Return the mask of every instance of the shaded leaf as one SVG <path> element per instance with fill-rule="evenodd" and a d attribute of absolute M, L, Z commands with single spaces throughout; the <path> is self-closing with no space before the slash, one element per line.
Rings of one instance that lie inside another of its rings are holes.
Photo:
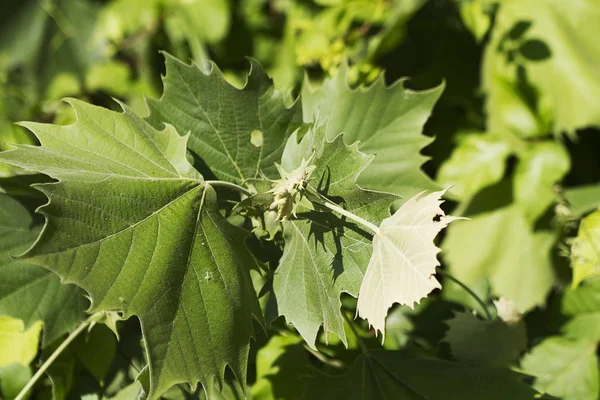
<path fill-rule="evenodd" d="M 164 80 L 165 89 L 161 100 L 149 100 L 148 105 L 151 112 L 149 119 L 154 126 L 160 126 L 164 122 L 171 124 L 182 134 L 190 134 L 187 146 L 192 153 L 201 159 L 214 175 L 220 179 L 240 183 L 251 178 L 260 178 L 261 172 L 270 178 L 278 178 L 278 173 L 274 163 L 279 162 L 286 141 L 292 132 L 299 128 L 302 122 L 300 104 L 296 103 L 289 110 L 284 104 L 285 92 L 274 89 L 270 80 L 257 62 L 251 60 L 251 68 L 246 85 L 240 90 L 229 84 L 214 63 L 210 74 L 206 75 L 195 65 L 187 65 L 166 54 L 167 74 Z M 259 147 L 252 145 L 252 134 L 257 130 L 261 131 L 263 136 L 263 145 Z"/>

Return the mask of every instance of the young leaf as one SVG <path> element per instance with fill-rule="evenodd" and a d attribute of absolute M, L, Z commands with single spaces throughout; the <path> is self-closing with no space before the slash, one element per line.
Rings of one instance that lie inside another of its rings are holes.
<path fill-rule="evenodd" d="M 441 287 L 434 275 L 436 266 L 440 264 L 436 257 L 440 250 L 433 242 L 436 235 L 452 221 L 459 218 L 446 216 L 440 207 L 443 190 L 426 195 L 418 194 L 407 201 L 390 217 L 383 221 L 373 239 L 373 253 L 370 259 L 366 273 L 361 285 L 358 299 L 357 312 L 359 316 L 368 320 L 371 326 L 385 336 L 385 320 L 388 310 L 395 302 L 412 307 L 433 290 Z"/>
<path fill-rule="evenodd" d="M 117 113 L 70 99 L 77 116 L 77 124 L 61 126 L 32 123 L 25 124 L 40 140 L 41 146 L 21 146 L 0 155 L 2 161 L 47 174 L 60 182 L 38 186 L 51 200 L 40 210 L 48 219 L 41 236 L 27 255 L 29 261 L 47 266 L 68 282 L 73 282 L 87 291 L 92 299 L 92 311 L 109 310 L 123 312 L 125 318 L 136 314 L 140 320 L 150 363 L 150 399 L 155 399 L 173 384 L 185 382 L 195 385 L 199 380 L 209 391 L 215 377 L 220 384 L 227 364 L 239 380 L 244 380 L 253 316 L 261 314 L 248 271 L 257 265 L 244 245 L 245 233 L 229 224 L 219 212 L 214 191 L 186 159 L 186 137 L 181 137 L 170 125 L 161 133 L 128 111 Z"/>
<path fill-rule="evenodd" d="M 89 306 L 89 302 L 85 299 L 81 290 L 74 285 L 61 284 L 59 278 L 55 273 L 36 265 L 26 263 L 20 260 L 15 260 L 12 256 L 21 254 L 32 244 L 39 234 L 39 226 L 35 226 L 28 210 L 15 200 L 4 194 L 0 194 L 0 276 L 0 315 L 16 318 L 23 320 L 27 329 L 37 321 L 43 321 L 42 347 L 47 346 L 64 334 L 70 331 L 85 318 L 85 309 Z"/>
<path fill-rule="evenodd" d="M 533 388 L 565 400 L 597 400 L 600 392 L 599 382 L 600 378 L 598 365 L 600 361 L 596 354 L 597 343 L 587 340 L 573 340 L 563 337 L 553 336 L 545 340 L 533 348 L 533 350 L 523 358 L 521 365 L 523 372 L 535 377 Z"/>
<path fill-rule="evenodd" d="M 426 158 L 420 154 L 421 149 L 431 142 L 431 138 L 421 135 L 422 129 L 443 89 L 443 85 L 425 92 L 417 92 L 404 88 L 404 82 L 400 81 L 390 87 L 386 87 L 382 75 L 367 89 L 350 90 L 347 81 L 347 67 L 341 66 L 335 77 L 325 80 L 320 88 L 314 92 L 307 84 L 302 94 L 303 115 L 305 121 L 314 121 L 318 118 L 326 123 L 327 140 L 333 140 L 339 133 L 344 132 L 344 141 L 347 145 L 359 141 L 359 150 L 367 154 L 376 154 L 375 159 L 358 179 L 359 186 L 368 189 L 393 193 L 409 198 L 421 191 L 437 189 L 435 185 L 420 169 Z"/>
<path fill-rule="evenodd" d="M 285 316 L 288 323 L 292 323 L 309 345 L 313 346 L 321 324 L 325 333 L 334 333 L 346 344 L 343 320 L 340 310 L 341 304 L 340 296 L 343 291 L 356 297 L 371 254 L 371 235 L 353 221 L 333 214 L 328 210 L 324 212 L 309 211 L 297 214 L 300 219 L 284 221 L 284 236 L 286 244 L 279 266 L 274 275 L 273 288 L 279 314 Z M 373 223 L 377 224 L 389 215 L 389 207 L 398 196 L 361 190 L 355 182 L 373 158 L 358 151 L 356 144 L 349 146 L 345 145 L 341 134 L 331 142 L 326 140 L 322 127 L 317 127 L 306 135 L 297 149 L 293 151 L 286 148 L 286 154 L 300 152 L 307 159 L 314 150 L 314 170 L 310 184 L 315 191 L 338 203 L 347 210 Z M 287 146 L 296 147 L 291 139 Z M 296 166 L 293 161 L 289 161 L 291 167 Z"/>
<path fill-rule="evenodd" d="M 261 172 L 270 178 L 279 177 L 274 163 L 280 160 L 285 142 L 292 132 L 299 128 L 302 122 L 300 103 L 295 103 L 289 110 L 284 104 L 284 91 L 276 90 L 258 63 L 252 60 L 247 82 L 243 89 L 239 90 L 226 81 L 220 70 L 213 63 L 211 73 L 207 76 L 195 65 L 187 65 L 165 53 L 167 74 L 164 80 L 165 91 L 161 99 L 147 101 L 151 112 L 149 120 L 154 126 L 161 126 L 163 122 L 171 123 L 182 135 L 189 132 L 188 149 L 203 161 L 217 178 L 237 183 L 243 183 L 246 179 L 259 178 Z M 257 132 L 262 133 L 262 142 L 258 147 L 256 140 Z"/>
<path fill-rule="evenodd" d="M 572 286 L 576 288 L 583 280 L 600 274 L 600 209 L 582 219 L 577 236 L 574 240 L 571 249 L 571 262 L 573 269 L 573 279 Z"/>
<path fill-rule="evenodd" d="M 319 373 L 310 381 L 303 399 L 312 400 L 329 399 L 362 400 L 370 399 L 447 400 L 481 399 L 492 400 L 529 400 L 534 398 L 536 392 L 525 384 L 519 381 L 519 375 L 511 371 L 501 369 L 475 368 L 436 359 L 421 360 L 408 358 L 400 352 L 392 351 L 375 351 L 360 356 L 347 374 L 339 376 L 330 376 Z"/>

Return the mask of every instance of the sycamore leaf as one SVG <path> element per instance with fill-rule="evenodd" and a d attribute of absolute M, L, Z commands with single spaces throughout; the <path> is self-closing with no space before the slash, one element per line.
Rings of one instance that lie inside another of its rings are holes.
<path fill-rule="evenodd" d="M 544 304 L 547 295 L 556 280 L 550 256 L 555 239 L 554 233 L 546 230 L 534 231 L 526 217 L 523 209 L 516 205 L 473 216 L 469 222 L 457 223 L 450 226 L 442 246 L 444 257 L 449 267 L 449 272 L 455 277 L 468 286 L 475 285 L 485 278 L 490 282 L 493 295 L 506 298 L 513 301 L 520 312 L 525 312 L 538 305 Z"/>
<path fill-rule="evenodd" d="M 26 330 L 23 321 L 8 317 L 0 317 L 0 367 L 4 367 L 13 363 L 18 363 L 25 366 L 29 365 L 34 359 L 38 352 L 38 346 L 40 335 L 42 328 L 42 323 L 38 321 Z"/>
<path fill-rule="evenodd" d="M 573 340 L 558 336 L 554 336 L 546 339 L 532 349 L 522 360 L 521 367 L 523 372 L 536 377 L 532 387 L 541 392 L 550 394 L 564 400 L 597 400 L 600 392 L 599 382 L 600 378 L 598 365 L 600 361 L 596 353 L 597 343 L 589 340 Z"/>
<path fill-rule="evenodd" d="M 583 280 L 600 274 L 600 210 L 597 210 L 583 219 L 579 228 L 578 234 L 572 243 L 571 254 L 571 262 L 573 269 L 573 279 L 572 286 L 575 287 L 580 284 Z"/>
<path fill-rule="evenodd" d="M 569 204 L 570 211 L 577 216 L 584 214 L 600 206 L 600 185 L 589 185 L 570 188 L 566 188 L 564 191 L 564 195 Z"/>
<path fill-rule="evenodd" d="M 382 75 L 367 89 L 350 90 L 347 81 L 347 67 L 343 65 L 333 78 L 326 79 L 318 90 L 312 90 L 307 83 L 302 94 L 303 119 L 308 122 L 318 119 L 326 122 L 326 134 L 328 140 L 333 140 L 339 133 L 344 132 L 344 141 L 347 145 L 359 141 L 359 150 L 367 154 L 376 154 L 374 160 L 358 179 L 359 186 L 368 189 L 394 193 L 408 198 L 424 190 L 435 190 L 437 186 L 419 169 L 426 159 L 419 152 L 433 140 L 421 134 L 422 129 L 443 89 L 443 85 L 427 91 L 417 92 L 405 88 L 403 80 L 387 88 Z"/>
<path fill-rule="evenodd" d="M 61 284 L 59 278 L 55 273 L 36 265 L 26 263 L 20 260 L 15 260 L 12 256 L 21 254 L 32 244 L 39 234 L 39 226 L 36 227 L 28 210 L 15 200 L 4 194 L 0 194 L 0 277 L 0 315 L 16 318 L 23 320 L 27 328 L 39 321 L 43 322 L 42 348 L 47 346 L 64 334 L 71 330 L 85 318 L 85 309 L 89 306 L 89 302 L 85 299 L 81 290 L 74 285 Z"/>
<path fill-rule="evenodd" d="M 333 333 L 346 343 L 343 318 L 340 310 L 341 304 L 340 296 L 343 291 L 356 297 L 371 254 L 371 235 L 355 223 L 332 213 L 328 212 L 309 211 L 297 213 L 299 219 L 284 222 L 283 231 L 286 245 L 279 266 L 274 275 L 273 288 L 279 314 L 285 316 L 287 322 L 292 323 L 310 346 L 314 346 L 319 327 L 323 325 L 324 334 Z M 347 210 L 375 224 L 389 216 L 389 207 L 398 196 L 362 190 L 356 184 L 357 178 L 374 158 L 358 151 L 356 144 L 349 146 L 345 145 L 341 134 L 331 142 L 326 141 L 324 127 L 318 126 L 305 135 L 300 143 L 296 145 L 294 135 L 286 148 L 283 165 L 294 169 L 301 158 L 292 159 L 291 154 L 300 154 L 307 160 L 314 152 L 314 169 L 310 186 L 317 192 L 338 203 Z"/>
<path fill-rule="evenodd" d="M 477 318 L 472 312 L 457 312 L 454 317 L 446 322 L 449 328 L 443 341 L 449 342 L 452 355 L 457 361 L 471 365 L 486 367 L 506 367 L 518 358 L 519 354 L 526 348 L 527 340 L 525 326 L 522 321 L 516 321 L 508 322 L 499 317 L 490 322 Z"/>
<path fill-rule="evenodd" d="M 370 325 L 385 336 L 385 319 L 389 308 L 395 303 L 412 307 L 433 290 L 441 287 L 434 276 L 436 266 L 440 265 L 437 256 L 440 250 L 433 242 L 438 233 L 452 221 L 459 218 L 446 216 L 440 206 L 443 201 L 439 200 L 445 191 L 439 191 L 426 195 L 418 194 L 407 201 L 390 217 L 383 221 L 373 239 L 373 253 L 370 259 L 366 273 L 361 285 L 357 308 L 358 315 L 368 320 Z"/>
<path fill-rule="evenodd" d="M 350 371 L 343 375 L 331 376 L 319 373 L 310 381 L 303 399 L 312 400 L 328 399 L 361 400 L 381 399 L 432 400 L 455 400 L 474 399 L 497 400 L 529 400 L 534 398 L 536 392 L 527 385 L 519 381 L 520 376 L 512 371 L 494 368 L 475 368 L 441 360 L 433 359 L 422 360 L 409 358 L 400 351 L 374 351 L 358 357 Z"/>
<path fill-rule="evenodd" d="M 167 54 L 165 54 L 167 74 L 164 80 L 165 89 L 161 100 L 149 100 L 148 105 L 151 112 L 149 120 L 154 126 L 161 126 L 164 121 L 171 124 L 182 134 L 190 134 L 188 145 L 189 150 L 204 163 L 217 178 L 237 183 L 242 183 L 249 178 L 259 178 L 261 172 L 269 178 L 277 178 L 278 174 L 274 163 L 280 160 L 286 140 L 302 124 L 300 103 L 295 103 L 289 110 L 284 104 L 284 91 L 274 89 L 272 83 L 257 62 L 251 60 L 251 69 L 246 85 L 240 90 L 228 83 L 219 69 L 213 63 L 211 73 L 207 76 L 195 65 L 187 65 Z M 262 142 L 260 146 L 255 146 L 257 131 L 262 132 Z"/>
<path fill-rule="evenodd" d="M 118 113 L 70 99 L 77 116 L 77 124 L 64 126 L 30 123 L 25 124 L 40 140 L 42 146 L 21 146 L 0 155 L 3 161 L 49 175 L 60 182 L 37 186 L 49 197 L 49 203 L 40 209 L 47 221 L 41 236 L 26 256 L 29 261 L 48 267 L 68 282 L 73 282 L 87 291 L 92 301 L 91 311 L 109 310 L 122 312 L 125 319 L 135 314 L 140 320 L 150 363 L 150 399 L 155 399 L 175 383 L 202 383 L 210 391 L 215 377 L 221 385 L 226 365 L 244 382 L 253 315 L 261 314 L 248 272 L 257 265 L 245 246 L 245 233 L 229 224 L 219 212 L 214 191 L 186 159 L 186 137 L 181 137 L 170 125 L 161 133 L 130 112 Z"/>

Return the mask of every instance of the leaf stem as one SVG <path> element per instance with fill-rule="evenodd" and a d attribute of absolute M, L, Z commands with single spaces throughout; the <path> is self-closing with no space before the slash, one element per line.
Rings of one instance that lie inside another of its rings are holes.
<path fill-rule="evenodd" d="M 213 180 L 208 180 L 203 182 L 205 183 L 205 184 L 210 186 L 217 187 L 222 187 L 231 189 L 239 192 L 249 197 L 254 195 L 253 194 L 253 193 L 239 185 L 229 182 L 225 181 Z"/>
<path fill-rule="evenodd" d="M 23 400 L 27 394 L 33 387 L 37 381 L 41 378 L 46 371 L 59 356 L 79 334 L 92 324 L 100 320 L 105 316 L 104 312 L 100 312 L 92 315 L 82 323 L 72 332 L 69 335 L 56 349 L 42 365 L 28 382 L 26 385 L 15 398 L 14 400 Z"/>
<path fill-rule="evenodd" d="M 374 224 L 348 211 L 334 203 L 322 196 L 326 200 L 322 204 L 326 207 L 333 211 L 337 212 L 350 219 L 362 225 L 372 231 L 376 234 L 380 234 L 380 228 Z"/>
<path fill-rule="evenodd" d="M 439 274 L 445 276 L 464 290 L 472 297 L 475 299 L 482 309 L 485 314 L 487 319 L 491 321 L 494 319 L 487 307 L 481 298 L 473 291 L 463 283 L 449 273 L 438 268 L 437 271 Z"/>

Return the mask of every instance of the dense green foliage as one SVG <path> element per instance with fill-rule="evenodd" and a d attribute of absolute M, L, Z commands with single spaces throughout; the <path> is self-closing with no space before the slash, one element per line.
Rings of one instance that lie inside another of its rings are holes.
<path fill-rule="evenodd" d="M 600 400 L 600 54 L 600 3 L 590 0 L 8 0 L 0 22 L 0 399 L 257 399 L 529 399 Z"/>

